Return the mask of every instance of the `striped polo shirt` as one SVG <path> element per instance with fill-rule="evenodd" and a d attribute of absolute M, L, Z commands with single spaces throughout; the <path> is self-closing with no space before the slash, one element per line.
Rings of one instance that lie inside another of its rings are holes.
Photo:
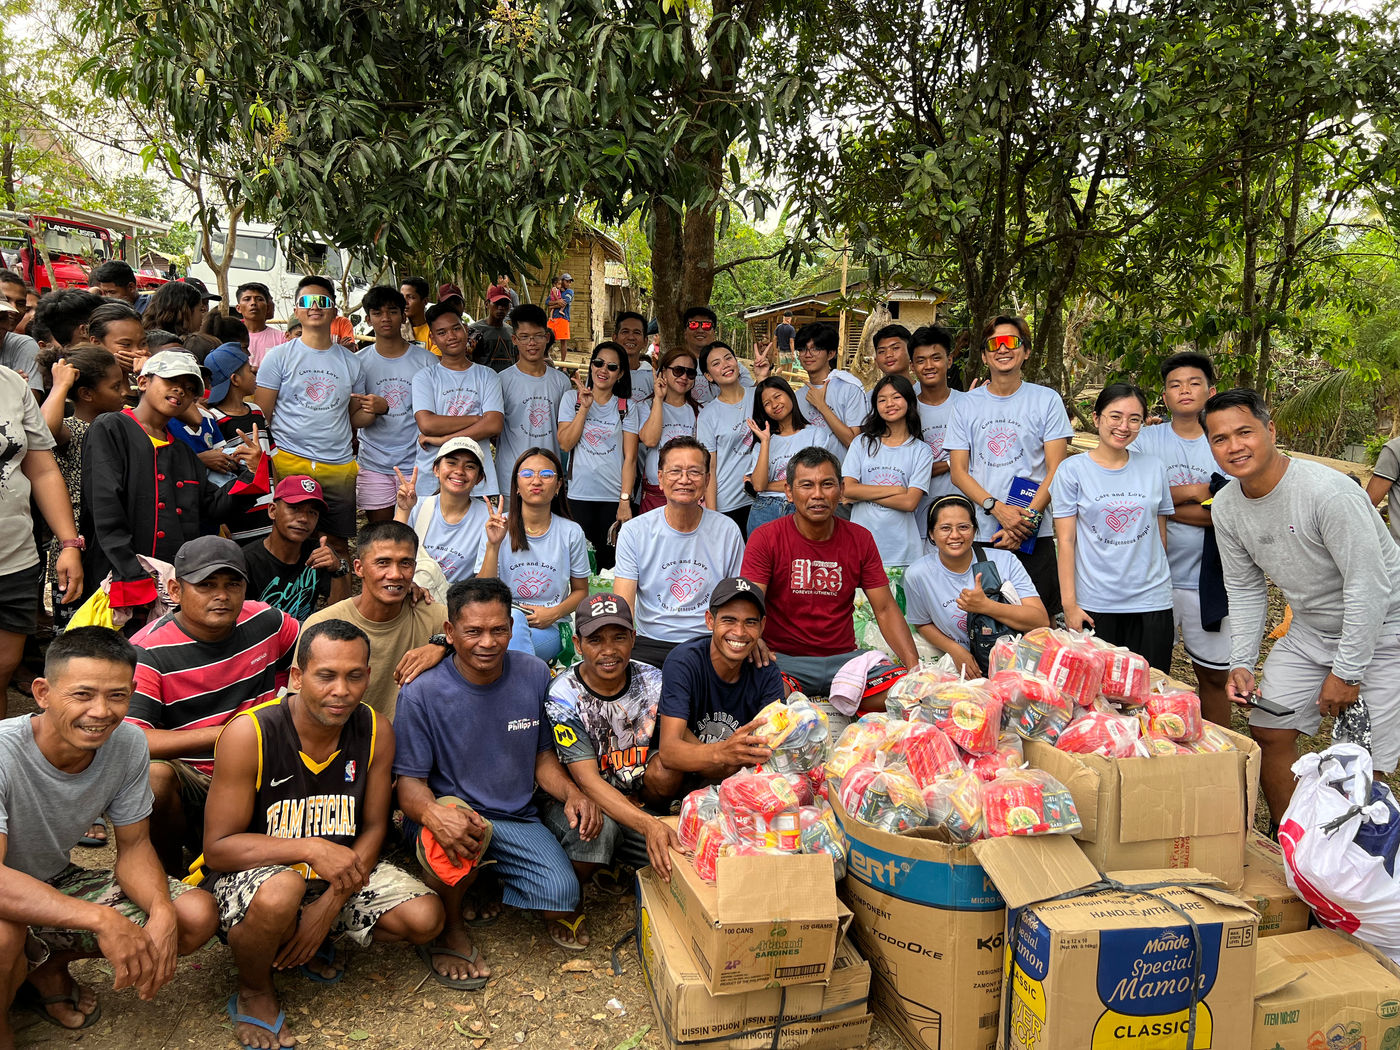
<path fill-rule="evenodd" d="M 245 600 L 231 635 L 219 642 L 203 642 L 192 638 L 181 628 L 174 613 L 168 613 L 136 634 L 132 640 L 139 650 L 134 693 L 126 720 L 144 729 L 167 730 L 199 729 L 225 725 L 235 714 L 275 697 L 286 683 L 299 630 L 298 622 L 286 613 L 257 601 Z M 203 773 L 213 773 L 213 751 L 182 755 L 181 759 Z"/>

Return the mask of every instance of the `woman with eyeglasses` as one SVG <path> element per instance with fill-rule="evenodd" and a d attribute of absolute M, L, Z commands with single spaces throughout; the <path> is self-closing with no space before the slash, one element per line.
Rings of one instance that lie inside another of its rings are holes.
<path fill-rule="evenodd" d="M 569 618 L 588 592 L 590 569 L 583 529 L 569 518 L 562 493 L 563 475 L 561 460 L 549 449 L 536 447 L 526 450 L 514 463 L 509 509 L 503 523 L 489 526 L 477 575 L 497 576 L 510 588 L 514 601 L 515 636 L 529 639 L 533 654 L 546 661 L 556 658 L 562 647 L 558 623 Z"/>
<path fill-rule="evenodd" d="M 626 351 L 620 344 L 608 340 L 595 346 L 586 377 L 575 376 L 576 397 L 565 396 L 560 404 L 558 437 L 560 448 L 571 454 L 568 499 L 572 518 L 580 524 L 596 552 L 599 571 L 615 567 L 615 526 L 632 518 L 631 498 L 636 476 L 639 422 L 637 406 L 629 401 L 632 391 Z"/>
<path fill-rule="evenodd" d="M 933 456 L 923 437 L 913 385 L 903 375 L 891 374 L 880 378 L 870 394 L 870 411 L 843 462 L 844 496 L 855 503 L 850 520 L 870 530 L 886 567 L 905 567 L 922 556 L 922 535 L 914 513 L 931 480 Z"/>
<path fill-rule="evenodd" d="M 695 355 L 683 348 L 675 348 L 665 354 L 655 375 L 655 394 L 651 400 L 639 406 L 640 420 L 639 441 L 644 450 L 644 471 L 643 496 L 640 507 L 642 513 L 664 506 L 666 501 L 660 486 L 658 471 L 660 448 L 674 436 L 695 436 L 700 409 L 692 394 L 698 372 Z"/>
<path fill-rule="evenodd" d="M 1099 637 L 1143 655 L 1153 667 L 1169 673 L 1175 637 L 1171 579 L 1166 553 L 1166 524 L 1175 510 L 1165 463 L 1153 455 L 1128 451 L 1147 415 L 1147 398 L 1141 389 L 1125 382 L 1106 386 L 1096 401 L 1093 417 L 1100 443 L 1086 454 L 1072 456 L 1061 465 L 1051 483 L 1060 590 L 1067 626 L 1076 629 L 1093 629 Z"/>
<path fill-rule="evenodd" d="M 1028 575 L 1012 552 L 983 546 L 976 541 L 975 509 L 964 496 L 945 495 L 931 503 L 927 516 L 927 535 L 936 550 L 912 563 L 903 579 L 908 621 L 932 646 L 948 654 L 969 679 L 984 675 L 969 649 L 968 619 L 971 614 L 984 613 L 1019 632 L 1049 625 L 1049 619 Z M 985 593 L 983 579 L 972 571 L 974 562 L 989 561 L 996 569 L 1002 582 L 1001 594 L 1007 602 L 996 602 Z"/>
<path fill-rule="evenodd" d="M 711 453 L 712 461 L 706 495 L 706 506 L 729 516 L 746 536 L 749 509 L 754 499 L 745 489 L 745 478 L 749 471 L 749 455 L 755 439 L 749 429 L 753 408 L 754 390 L 743 386 L 738 360 L 728 343 L 714 341 L 700 352 L 699 367 L 718 391 L 715 397 L 701 409 L 697 431 L 698 440 Z"/>
<path fill-rule="evenodd" d="M 786 379 L 771 375 L 755 385 L 753 411 L 748 427 L 756 441 L 750 455 L 749 472 L 745 479 L 756 495 L 748 515 L 748 535 L 762 525 L 793 512 L 793 504 L 786 499 L 787 468 L 790 458 L 801 449 L 814 446 L 826 449 L 839 457 L 845 452 L 829 430 L 810 427 L 798 405 L 796 396 Z"/>

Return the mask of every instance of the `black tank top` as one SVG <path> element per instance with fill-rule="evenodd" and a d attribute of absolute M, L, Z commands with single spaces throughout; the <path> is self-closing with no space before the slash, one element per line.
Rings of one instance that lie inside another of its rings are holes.
<path fill-rule="evenodd" d="M 369 769 L 375 755 L 377 717 L 371 706 L 361 703 L 342 729 L 338 749 L 323 763 L 318 763 L 300 751 L 300 740 L 287 703 L 282 697 L 251 708 L 245 714 L 256 722 L 259 738 L 259 764 L 252 821 L 248 832 L 282 838 L 318 837 L 351 848 L 357 836 L 366 793 Z M 306 864 L 294 866 L 307 878 L 319 877 Z"/>

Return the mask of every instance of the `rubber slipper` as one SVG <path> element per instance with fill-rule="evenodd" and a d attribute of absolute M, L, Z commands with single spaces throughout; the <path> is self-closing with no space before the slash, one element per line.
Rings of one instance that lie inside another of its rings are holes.
<path fill-rule="evenodd" d="M 315 983 L 331 985 L 339 983 L 345 975 L 347 967 L 345 964 L 339 964 L 332 939 L 328 937 L 322 943 L 316 952 L 314 957 L 328 966 L 334 967 L 339 966 L 334 976 L 329 977 L 317 972 L 305 964 L 299 965 L 298 970 L 303 977 Z"/>
<path fill-rule="evenodd" d="M 580 913 L 573 922 L 563 919 L 548 919 L 546 928 L 550 939 L 560 947 L 570 951 L 579 952 L 586 951 L 589 945 L 580 944 L 576 941 L 566 941 L 551 925 L 556 923 L 566 928 L 576 937 L 580 926 L 586 918 L 585 914 Z"/>
<path fill-rule="evenodd" d="M 601 892 L 608 896 L 620 898 L 632 891 L 634 883 L 630 880 L 635 877 L 635 873 L 630 873 L 625 866 L 619 865 L 610 869 L 600 869 L 593 874 L 591 881 L 592 885 Z"/>
<path fill-rule="evenodd" d="M 81 847 L 92 848 L 102 848 L 108 845 L 110 840 L 107 836 L 100 838 L 87 834 L 79 839 L 77 845 Z M 102 826 L 105 834 L 105 823 L 99 822 L 95 822 L 90 828 Z"/>
<path fill-rule="evenodd" d="M 475 964 L 480 958 L 479 950 L 474 944 L 472 952 L 468 955 L 443 947 L 435 946 L 415 945 L 415 951 L 427 968 L 430 975 L 441 985 L 458 990 L 474 991 L 484 988 L 489 981 L 490 977 L 460 978 L 453 978 L 440 972 L 434 967 L 432 959 L 434 955 L 446 955 L 460 959 L 470 964 Z"/>
<path fill-rule="evenodd" d="M 502 901 L 491 902 L 499 908 L 494 914 L 487 916 L 478 915 L 470 919 L 463 919 L 466 925 L 473 928 L 483 928 L 491 926 L 498 922 L 504 913 L 505 907 Z M 479 902 L 477 906 L 479 910 L 482 906 Z"/>
<path fill-rule="evenodd" d="M 41 1019 L 58 1028 L 68 1031 L 77 1031 L 89 1028 L 100 1020 L 102 1009 L 100 1000 L 95 1006 L 91 1013 L 85 1014 L 83 1023 L 77 1026 L 69 1026 L 64 1024 L 46 1009 L 48 1005 L 63 1003 L 71 1005 L 75 1012 L 82 1013 L 79 1006 L 81 990 L 76 984 L 69 993 L 39 998 L 37 994 L 27 997 L 22 1005 Z"/>
<path fill-rule="evenodd" d="M 285 1020 L 285 1011 L 280 1010 L 274 1022 L 270 1024 L 250 1015 L 241 1014 L 237 1012 L 237 1003 L 238 995 L 236 991 L 230 998 L 226 1007 L 228 1015 L 235 1026 L 240 1023 L 246 1023 L 262 1029 L 275 1036 L 280 1036 Z M 246 1050 L 256 1050 L 250 1044 L 242 1043 Z"/>

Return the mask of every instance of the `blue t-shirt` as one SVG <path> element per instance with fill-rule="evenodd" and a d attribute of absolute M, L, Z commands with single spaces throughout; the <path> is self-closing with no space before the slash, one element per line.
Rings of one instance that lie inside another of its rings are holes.
<path fill-rule="evenodd" d="M 561 401 L 574 389 L 568 378 L 561 370 L 547 365 L 543 376 L 535 377 L 523 372 L 517 364 L 504 369 L 498 374 L 502 392 L 504 409 L 504 423 L 502 432 L 498 437 L 495 455 L 500 493 L 509 493 L 515 461 L 529 448 L 538 447 L 559 453 L 556 422 Z"/>
<path fill-rule="evenodd" d="M 488 818 L 534 819 L 535 764 L 538 754 L 555 746 L 544 706 L 551 682 L 547 664 L 532 655 L 508 650 L 499 679 L 486 686 L 472 684 L 461 675 L 451 655 L 400 689 L 394 721 L 397 746 L 393 773 L 425 780 L 435 796 L 456 795 Z"/>
<path fill-rule="evenodd" d="M 1157 519 L 1174 511 L 1165 465 L 1155 457 L 1141 452 L 1130 456 L 1127 465 L 1113 470 L 1097 464 L 1088 453 L 1071 456 L 1060 466 L 1051 482 L 1052 504 L 1055 518 L 1076 517 L 1075 584 L 1078 605 L 1087 612 L 1132 613 L 1172 609 L 1172 581 Z"/>
<path fill-rule="evenodd" d="M 880 441 L 872 451 L 865 437 L 857 434 L 846 455 L 842 469 L 843 477 L 853 479 L 861 484 L 898 486 L 926 491 L 929 485 L 933 459 L 927 444 L 911 437 L 899 446 L 891 447 Z M 923 555 L 923 531 L 916 520 L 915 511 L 903 511 L 862 499 L 854 504 L 850 520 L 867 528 L 874 537 L 884 566 L 907 566 Z"/>
<path fill-rule="evenodd" d="M 716 478 L 718 511 L 727 512 L 749 506 L 754 499 L 744 490 L 744 480 L 749 468 L 749 452 L 755 440 L 747 424 L 753 418 L 753 389 L 745 389 L 739 402 L 730 405 L 717 398 L 704 406 L 700 412 L 697 429 L 697 440 L 712 454 L 710 467 Z"/>
<path fill-rule="evenodd" d="M 488 366 L 474 364 L 464 370 L 453 370 L 438 362 L 420 371 L 412 380 L 413 413 L 423 411 L 446 416 L 479 416 L 491 412 L 504 412 L 502 389 L 498 374 Z M 432 469 L 439 445 L 418 450 L 416 464 L 419 474 L 417 492 L 420 498 L 438 491 L 438 483 Z M 474 495 L 500 495 L 490 440 L 478 440 L 484 455 L 484 475 L 473 490 Z"/>
<path fill-rule="evenodd" d="M 706 631 L 704 619 L 711 594 L 720 580 L 740 574 L 744 545 L 738 526 L 723 514 L 705 508 L 699 525 L 692 532 L 681 532 L 667 523 L 663 506 L 623 522 L 616 547 L 615 577 L 636 580 L 635 622 L 637 634 L 650 639 L 673 642 L 689 640 Z"/>
<path fill-rule="evenodd" d="M 368 393 L 368 387 L 363 366 L 357 354 L 336 342 L 325 350 L 312 349 L 298 338 L 272 348 L 258 368 L 257 385 L 278 392 L 273 419 L 279 447 L 303 458 L 330 465 L 348 464 L 353 460 L 353 430 L 349 417 L 350 395 Z"/>
<path fill-rule="evenodd" d="M 785 499 L 785 491 L 765 491 L 764 486 L 770 483 L 787 481 L 787 470 L 789 461 L 797 452 L 810 447 L 818 447 L 828 450 L 840 459 L 844 454 L 844 448 L 828 428 L 817 428 L 809 425 L 791 435 L 775 435 L 770 438 L 767 478 L 752 478 L 753 486 L 758 493 L 758 498 Z M 756 439 L 750 452 L 748 473 L 752 475 L 757 466 L 758 457 L 760 453 L 760 443 Z"/>
<path fill-rule="evenodd" d="M 673 438 L 680 436 L 695 436 L 698 423 L 698 411 L 688 403 L 677 406 L 661 401 L 652 400 L 638 404 L 638 432 L 647 423 L 652 412 L 660 405 L 663 414 L 660 437 L 655 447 L 643 447 L 643 455 L 647 484 L 659 487 L 659 449 Z"/>
<path fill-rule="evenodd" d="M 857 378 L 845 370 L 832 370 L 828 375 L 824 389 L 826 403 L 836 416 L 847 426 L 858 431 L 870 409 L 870 398 Z M 797 391 L 801 411 L 811 426 L 830 431 L 828 420 L 810 402 L 808 389 L 804 387 Z M 843 455 L 847 446 L 841 445 L 838 455 Z"/>
<path fill-rule="evenodd" d="M 956 573 L 946 567 L 936 552 L 921 558 L 909 567 L 904 575 L 903 586 L 907 605 L 906 618 L 914 627 L 930 623 L 945 635 L 964 646 L 968 644 L 967 613 L 957 606 L 957 598 L 962 591 L 976 585 L 971 566 L 965 573 Z M 994 565 L 1003 583 L 1003 593 L 1010 601 L 1011 595 L 1006 588 L 1008 584 L 1018 598 L 1040 597 L 1021 562 L 1013 552 L 984 546 L 985 558 Z M 974 551 L 974 564 L 980 560 Z"/>
<path fill-rule="evenodd" d="M 617 503 L 622 495 L 622 466 L 625 455 L 624 434 L 636 435 L 640 426 L 636 403 L 628 401 L 624 412 L 621 399 L 611 396 L 606 404 L 591 401 L 580 438 L 571 451 L 571 475 L 569 485 L 569 498 L 581 500 Z M 579 403 L 576 397 L 565 396 L 559 406 L 558 419 L 561 424 L 575 420 Z"/>
<path fill-rule="evenodd" d="M 426 503 L 411 513 L 422 549 L 438 564 L 450 584 L 473 576 L 480 563 L 486 541 L 485 528 L 489 513 L 483 500 L 473 499 L 460 521 L 454 524 L 447 522 L 442 515 L 438 496 L 427 497 Z M 421 519 L 426 526 L 419 532 L 417 525 Z"/>
<path fill-rule="evenodd" d="M 560 604 L 572 591 L 572 578 L 587 579 L 590 575 L 590 564 L 587 552 L 587 541 L 580 524 L 556 515 L 552 517 L 549 527 L 541 537 L 528 537 L 528 548 L 518 551 L 513 550 L 509 535 L 501 542 L 497 558 L 497 577 L 507 584 L 514 600 L 529 605 L 552 606 Z M 479 573 L 486 551 L 484 539 L 475 570 Z"/>
<path fill-rule="evenodd" d="M 1136 453 L 1145 453 L 1155 456 L 1166 465 L 1169 485 L 1179 486 L 1209 483 L 1212 474 L 1219 470 L 1204 433 L 1194 439 L 1181 438 L 1168 423 L 1143 428 L 1129 451 Z M 1167 524 L 1167 555 L 1174 587 L 1198 591 L 1205 534 L 1204 527 L 1169 520 Z"/>
<path fill-rule="evenodd" d="M 409 475 L 415 462 L 419 432 L 414 417 L 412 398 L 412 382 L 417 373 L 436 363 L 436 359 L 422 344 L 414 342 L 399 358 L 385 358 L 372 348 L 362 351 L 357 357 L 364 371 L 368 393 L 383 397 L 388 406 L 388 412 L 377 416 L 370 425 L 360 430 L 358 461 L 361 469 L 392 476 L 396 467 Z"/>
<path fill-rule="evenodd" d="M 753 719 L 770 702 L 784 698 L 786 690 L 776 662 L 760 669 L 749 659 L 742 664 L 738 680 L 733 683 L 723 681 L 715 671 L 709 653 L 711 637 L 707 635 L 675 647 L 663 662 L 659 712 L 661 716 L 682 718 L 701 743 L 721 742 Z"/>

